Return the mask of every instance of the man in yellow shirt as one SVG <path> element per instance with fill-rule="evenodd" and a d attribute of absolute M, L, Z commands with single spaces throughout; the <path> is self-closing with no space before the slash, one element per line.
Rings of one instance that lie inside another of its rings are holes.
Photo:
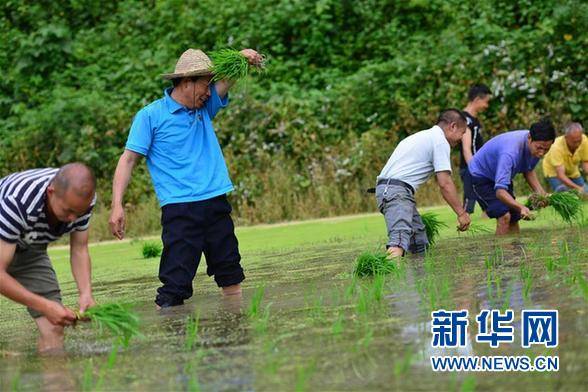
<path fill-rule="evenodd" d="M 564 136 L 557 137 L 553 145 L 543 160 L 543 172 L 554 192 L 559 192 L 574 189 L 582 193 L 588 193 L 588 187 L 579 170 L 580 163 L 585 177 L 588 175 L 588 138 L 585 134 L 581 124 L 576 122 L 572 122 L 567 124 L 564 128 L 565 132 Z"/>

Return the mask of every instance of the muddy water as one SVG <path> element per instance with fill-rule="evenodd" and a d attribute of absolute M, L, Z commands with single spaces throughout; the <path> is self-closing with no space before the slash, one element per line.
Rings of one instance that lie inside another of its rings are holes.
<path fill-rule="evenodd" d="M 151 298 L 158 282 L 151 276 L 118 279 L 113 299 L 135 298 L 142 323 L 144 338 L 133 341 L 130 347 L 113 351 L 113 339 L 84 326 L 68 331 L 66 355 L 60 357 L 42 358 L 34 353 L 34 332 L 23 315 L 12 323 L 3 321 L 0 327 L 0 389 L 47 390 L 224 390 L 461 390 L 582 390 L 588 382 L 588 285 L 588 230 L 570 229 L 564 231 L 528 232 L 518 239 L 495 239 L 491 236 L 465 237 L 440 243 L 429 256 L 408 258 L 400 264 L 397 272 L 386 277 L 379 297 L 373 279 L 354 280 L 350 274 L 355 256 L 362 250 L 375 248 L 378 243 L 362 241 L 333 243 L 297 249 L 286 253 L 275 252 L 246 255 L 254 261 L 248 269 L 247 289 L 242 300 L 224 300 L 215 292 L 199 292 L 187 305 L 156 313 Z M 495 348 L 474 342 L 472 330 L 466 347 L 449 351 L 431 348 L 430 311 L 441 309 L 468 309 L 471 326 L 475 325 L 475 315 L 482 309 L 513 309 L 517 324 L 522 309 L 557 309 L 559 313 L 559 347 L 552 349 L 536 346 L 528 350 L 521 347 L 520 331 L 515 328 L 515 342 Z M 470 355 L 559 355 L 561 369 L 556 373 L 433 373 L 429 356 L 443 354 Z M 253 316 L 247 314 L 254 286 L 266 285 L 260 314 Z M 191 350 L 186 350 L 186 328 L 189 317 L 199 317 L 198 339 Z"/>

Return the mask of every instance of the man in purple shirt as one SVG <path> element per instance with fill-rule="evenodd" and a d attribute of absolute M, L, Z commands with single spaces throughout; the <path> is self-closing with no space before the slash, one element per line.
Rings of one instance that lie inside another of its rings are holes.
<path fill-rule="evenodd" d="M 479 203 L 488 216 L 497 219 L 496 235 L 501 235 L 519 232 L 518 220 L 523 219 L 529 219 L 531 214 L 528 208 L 515 200 L 513 189 L 513 178 L 518 173 L 522 173 L 530 187 L 537 193 L 542 194 L 546 193 L 537 178 L 534 169 L 539 161 L 549 150 L 556 136 L 553 125 L 547 117 L 531 126 L 530 130 L 511 131 L 497 136 L 488 141 L 469 162 L 469 170 L 472 177 L 473 190 Z"/>

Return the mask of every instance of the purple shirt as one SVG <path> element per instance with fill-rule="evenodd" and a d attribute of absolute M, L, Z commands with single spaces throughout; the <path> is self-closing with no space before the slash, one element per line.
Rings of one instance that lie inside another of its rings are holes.
<path fill-rule="evenodd" d="M 508 189 L 512 182 L 512 178 L 518 173 L 531 172 L 540 160 L 532 156 L 528 146 L 529 130 L 519 130 L 517 131 L 510 131 L 499 135 L 489 140 L 473 157 L 468 166 L 470 172 L 473 177 L 484 178 L 489 180 L 495 183 L 494 189 Z"/>

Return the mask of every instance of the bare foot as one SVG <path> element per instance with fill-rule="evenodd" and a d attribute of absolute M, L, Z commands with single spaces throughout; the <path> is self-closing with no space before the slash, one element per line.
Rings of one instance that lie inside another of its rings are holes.
<path fill-rule="evenodd" d="M 400 257 L 402 257 L 404 253 L 404 251 L 402 248 L 398 247 L 391 247 L 387 249 L 387 253 L 388 253 L 387 257 L 389 260 L 394 259 Z"/>
<path fill-rule="evenodd" d="M 235 285 L 227 286 L 226 287 L 222 287 L 222 292 L 224 296 L 240 296 L 242 295 L 242 291 L 240 283 Z"/>

